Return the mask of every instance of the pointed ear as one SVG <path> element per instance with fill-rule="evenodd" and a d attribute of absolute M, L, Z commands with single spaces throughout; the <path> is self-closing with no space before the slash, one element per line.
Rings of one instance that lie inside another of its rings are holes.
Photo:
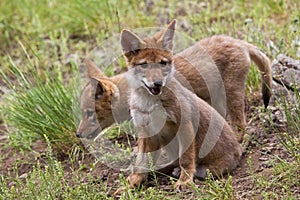
<path fill-rule="evenodd" d="M 168 24 L 166 28 L 162 33 L 159 39 L 157 40 L 161 42 L 163 49 L 165 49 L 171 51 L 172 51 L 173 47 L 173 42 L 175 31 L 176 21 L 175 19 L 173 20 Z"/>
<path fill-rule="evenodd" d="M 95 63 L 90 60 L 86 60 L 86 76 L 88 80 L 91 80 L 89 79 L 93 77 L 96 78 L 100 78 L 105 76 L 103 72 L 97 67 Z"/>
<path fill-rule="evenodd" d="M 123 52 L 125 55 L 130 52 L 135 52 L 139 50 L 144 47 L 145 43 L 143 42 L 141 38 L 140 38 L 135 34 L 128 30 L 123 29 L 121 33 L 121 44 Z"/>
<path fill-rule="evenodd" d="M 103 98 L 103 97 L 105 93 L 105 88 L 103 84 L 101 82 L 94 78 L 90 78 L 91 89 L 91 93 L 92 95 L 95 99 L 96 100 Z"/>

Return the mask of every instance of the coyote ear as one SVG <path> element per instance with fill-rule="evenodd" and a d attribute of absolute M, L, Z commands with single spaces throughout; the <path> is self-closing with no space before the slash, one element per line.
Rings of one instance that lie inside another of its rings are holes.
<path fill-rule="evenodd" d="M 176 21 L 175 19 L 173 20 L 168 24 L 166 28 L 162 33 L 159 39 L 157 40 L 161 42 L 163 49 L 169 50 L 172 51 L 173 47 L 173 40 L 175 31 Z"/>
<path fill-rule="evenodd" d="M 101 99 L 104 95 L 105 93 L 105 89 L 102 83 L 96 79 L 91 77 L 90 80 L 91 88 L 91 92 L 92 96 L 96 99 L 95 100 Z"/>
<path fill-rule="evenodd" d="M 136 52 L 142 48 L 144 47 L 145 43 L 135 34 L 128 30 L 123 29 L 121 33 L 121 44 L 123 52 L 126 57 L 128 57 L 128 53 Z"/>
<path fill-rule="evenodd" d="M 95 63 L 90 60 L 87 60 L 86 63 L 86 76 L 88 80 L 93 77 L 96 78 L 101 78 L 105 76 L 105 74 L 97 67 Z"/>

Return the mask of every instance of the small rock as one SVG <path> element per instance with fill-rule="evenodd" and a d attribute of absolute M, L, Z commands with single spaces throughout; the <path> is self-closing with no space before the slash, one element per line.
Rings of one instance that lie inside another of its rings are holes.
<path fill-rule="evenodd" d="M 267 168 L 271 168 L 272 166 L 272 165 L 266 162 L 264 162 L 263 164 L 262 162 L 262 167 Z"/>
<path fill-rule="evenodd" d="M 292 90 L 296 87 L 299 91 L 300 89 L 300 60 L 296 60 L 285 55 L 281 54 L 277 55 L 277 59 L 272 62 L 272 66 L 271 66 L 273 73 L 273 79 L 278 83 L 285 86 L 286 87 L 291 90 Z"/>
<path fill-rule="evenodd" d="M 260 157 L 259 160 L 262 161 L 266 161 L 270 159 L 266 157 L 265 157 Z"/>
<path fill-rule="evenodd" d="M 2 135 L 4 136 L 0 136 L 0 141 L 8 139 L 8 136 L 6 135 Z"/>
<path fill-rule="evenodd" d="M 26 179 L 28 175 L 29 174 L 25 173 L 20 176 L 18 177 L 21 179 Z"/>
<path fill-rule="evenodd" d="M 8 184 L 9 188 L 10 188 L 17 185 L 16 184 L 15 182 L 11 182 Z"/>

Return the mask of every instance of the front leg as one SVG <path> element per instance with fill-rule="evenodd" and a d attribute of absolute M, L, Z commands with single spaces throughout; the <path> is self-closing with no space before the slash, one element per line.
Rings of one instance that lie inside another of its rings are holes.
<path fill-rule="evenodd" d="M 175 186 L 177 190 L 181 190 L 185 188 L 187 185 L 192 183 L 193 182 L 193 178 L 195 171 L 195 140 L 196 134 L 192 125 L 192 123 L 188 123 L 179 130 L 177 137 L 178 137 L 179 149 L 179 164 L 181 169 L 181 173 L 180 174 L 179 179 L 176 183 Z"/>
<path fill-rule="evenodd" d="M 158 142 L 155 142 L 155 136 L 154 136 L 150 138 L 139 138 L 138 141 L 138 152 L 137 154 L 135 166 L 133 168 L 133 172 L 129 175 L 127 179 L 129 183 L 130 188 L 136 187 L 137 186 L 141 184 L 147 177 L 149 172 L 152 168 L 156 161 L 159 155 L 158 146 L 159 148 Z"/>

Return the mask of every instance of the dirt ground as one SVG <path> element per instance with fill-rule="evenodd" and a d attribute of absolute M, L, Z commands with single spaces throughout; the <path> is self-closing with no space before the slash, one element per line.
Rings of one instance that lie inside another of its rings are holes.
<path fill-rule="evenodd" d="M 255 181 L 251 175 L 251 172 L 268 176 L 271 172 L 272 169 L 270 164 L 268 164 L 273 155 L 277 155 L 280 157 L 288 157 L 287 153 L 279 144 L 278 138 L 276 136 L 276 132 L 269 131 L 265 128 L 269 126 L 267 119 L 264 124 L 260 122 L 267 115 L 261 112 L 259 108 L 262 104 L 259 92 L 257 95 L 253 95 L 246 104 L 246 109 L 248 124 L 247 129 L 248 133 L 246 139 L 248 142 L 244 150 L 244 154 L 241 162 L 241 166 L 232 173 L 232 183 L 236 199 L 252 199 L 256 197 L 258 199 L 263 198 L 256 189 Z M 47 146 L 44 141 L 36 141 L 32 146 L 32 151 L 28 152 L 21 152 L 11 147 L 7 147 L 6 144 L 8 140 L 2 121 L 0 121 L 0 154 L 2 158 L 0 172 L 0 174 L 7 175 L 15 175 L 15 168 L 20 178 L 25 178 L 37 162 L 45 163 L 45 150 Z M 96 180 L 102 181 L 112 190 L 108 192 L 112 194 L 119 187 L 119 176 L 120 172 L 110 168 L 98 162 L 92 175 Z M 71 176 L 71 164 L 68 160 L 68 155 L 58 155 L 58 158 L 62 163 L 64 167 L 66 176 Z M 159 187 L 164 190 L 169 191 L 174 190 L 168 177 L 161 176 L 159 179 Z M 95 160 L 91 155 L 86 155 L 80 164 L 87 164 L 87 166 Z M 148 181 L 147 186 L 156 187 L 154 181 Z M 198 180 L 194 181 L 201 187 L 205 182 Z M 274 107 L 274 99 L 270 105 L 270 109 L 277 110 Z M 80 172 L 84 174 L 90 172 L 89 169 L 85 169 Z M 250 157 L 252 161 L 252 166 L 250 169 L 248 162 Z M 79 167 L 79 163 L 76 163 L 75 169 Z M 13 182 L 8 185 L 13 186 Z"/>

